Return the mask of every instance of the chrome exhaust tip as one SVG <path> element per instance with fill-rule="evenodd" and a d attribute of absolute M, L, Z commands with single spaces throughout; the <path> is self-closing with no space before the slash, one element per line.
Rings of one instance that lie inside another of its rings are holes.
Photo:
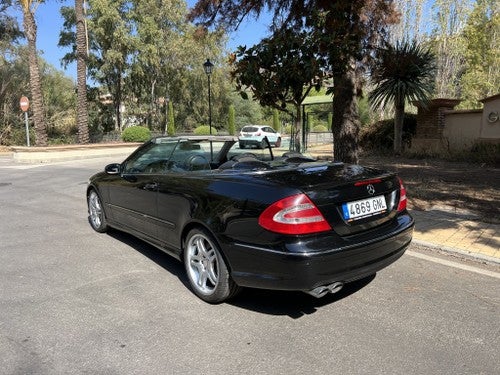
<path fill-rule="evenodd" d="M 342 288 L 344 284 L 341 282 L 335 282 L 329 285 L 317 287 L 309 291 L 306 291 L 306 293 L 311 295 L 316 298 L 320 298 L 324 296 L 329 293 L 335 293 L 339 292 Z"/>

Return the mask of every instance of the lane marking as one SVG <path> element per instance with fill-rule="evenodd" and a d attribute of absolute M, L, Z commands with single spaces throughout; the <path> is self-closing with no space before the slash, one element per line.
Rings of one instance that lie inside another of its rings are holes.
<path fill-rule="evenodd" d="M 480 268 L 462 264 L 457 262 L 454 262 L 439 258 L 423 254 L 408 250 L 406 253 L 411 256 L 432 262 L 451 267 L 483 275 L 495 278 L 500 279 L 500 273 L 492 271 L 486 270 Z"/>

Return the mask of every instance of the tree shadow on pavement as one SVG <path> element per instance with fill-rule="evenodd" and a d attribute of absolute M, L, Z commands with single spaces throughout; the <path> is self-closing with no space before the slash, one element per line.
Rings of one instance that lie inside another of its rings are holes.
<path fill-rule="evenodd" d="M 477 217 L 455 213 L 440 209 L 434 209 L 430 211 L 421 211 L 413 210 L 412 213 L 415 219 L 415 231 L 425 235 L 432 234 L 435 240 L 445 240 L 447 235 L 450 241 L 459 245 L 470 244 L 479 244 L 491 247 L 493 249 L 500 249 L 500 240 L 496 235 L 500 226 L 499 224 L 487 223 L 480 221 Z"/>

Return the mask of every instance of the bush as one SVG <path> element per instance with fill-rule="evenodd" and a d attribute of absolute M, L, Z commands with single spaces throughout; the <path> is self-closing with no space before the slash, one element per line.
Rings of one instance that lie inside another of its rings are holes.
<path fill-rule="evenodd" d="M 328 132 L 328 128 L 326 126 L 322 125 L 315 125 L 312 130 L 312 132 Z"/>
<path fill-rule="evenodd" d="M 210 135 L 210 127 L 207 125 L 201 125 L 194 129 L 194 134 L 197 135 Z M 218 134 L 217 129 L 216 129 L 212 127 L 212 135 L 216 135 Z"/>
<path fill-rule="evenodd" d="M 362 148 L 366 150 L 393 150 L 394 130 L 394 119 L 390 119 L 388 120 L 383 120 L 375 123 L 362 129 L 360 133 L 359 143 Z M 407 146 L 411 144 L 411 141 L 416 131 L 416 115 L 405 113 L 402 138 L 403 145 Z"/>
<path fill-rule="evenodd" d="M 292 132 L 292 125 L 287 125 L 283 127 L 282 132 L 282 133 L 287 134 L 291 134 Z"/>
<path fill-rule="evenodd" d="M 0 130 L 0 145 L 11 146 L 26 146 L 26 136 L 25 127 L 11 126 L 9 125 L 4 128 Z M 35 145 L 35 137 L 34 128 L 30 126 L 29 131 L 30 145 Z"/>
<path fill-rule="evenodd" d="M 485 143 L 478 141 L 471 147 L 470 154 L 468 161 L 473 161 L 490 165 L 499 168 L 500 166 L 500 144 L 493 144 Z"/>
<path fill-rule="evenodd" d="M 145 127 L 141 126 L 133 126 L 126 128 L 122 133 L 122 140 L 125 142 L 144 142 L 150 139 L 151 137 L 151 133 L 149 129 Z"/>

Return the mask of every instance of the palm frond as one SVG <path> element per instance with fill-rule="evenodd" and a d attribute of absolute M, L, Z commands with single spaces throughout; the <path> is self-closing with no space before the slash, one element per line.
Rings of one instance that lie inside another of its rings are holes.
<path fill-rule="evenodd" d="M 371 78 L 375 85 L 375 89 L 369 94 L 369 100 L 372 105 L 376 107 L 384 107 L 391 102 L 396 106 L 403 105 L 406 100 L 427 102 L 432 94 L 434 87 L 435 61 L 435 56 L 430 50 L 423 47 L 415 41 L 410 42 L 402 41 L 379 50 L 377 56 L 378 63 L 373 70 Z"/>

